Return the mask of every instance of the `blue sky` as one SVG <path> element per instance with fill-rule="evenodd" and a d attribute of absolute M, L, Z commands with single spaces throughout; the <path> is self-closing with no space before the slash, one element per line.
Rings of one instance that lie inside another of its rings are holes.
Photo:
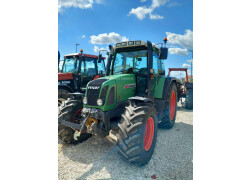
<path fill-rule="evenodd" d="M 193 0 L 59 0 L 58 11 L 58 48 L 62 56 L 71 53 L 75 53 L 75 44 L 79 42 L 78 51 L 82 48 L 84 53 L 97 54 L 99 48 L 105 48 L 110 44 L 124 40 L 149 40 L 154 43 L 162 42 L 163 38 L 167 36 L 168 38 L 169 56 L 166 62 L 166 68 L 171 67 L 185 67 L 190 66 L 190 61 L 186 61 L 192 59 L 192 54 L 188 51 L 193 48 Z"/>

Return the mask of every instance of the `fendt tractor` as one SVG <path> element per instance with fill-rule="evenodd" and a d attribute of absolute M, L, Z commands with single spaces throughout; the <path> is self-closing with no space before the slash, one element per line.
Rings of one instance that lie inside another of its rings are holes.
<path fill-rule="evenodd" d="M 102 59 L 98 60 L 98 56 L 87 54 L 83 54 L 83 50 L 81 49 L 80 53 L 71 54 L 64 56 L 64 59 L 62 69 L 60 73 L 58 73 L 58 106 L 64 101 L 68 98 L 70 97 L 70 93 L 78 92 L 83 93 L 85 93 L 86 86 L 89 81 L 96 79 L 100 77 L 104 76 L 105 70 L 105 66 L 104 59 L 106 58 L 100 58 Z M 60 59 L 60 54 L 58 50 L 58 56 Z"/>
<path fill-rule="evenodd" d="M 86 88 L 86 92 L 83 100 L 79 93 L 75 93 L 73 98 L 66 100 L 59 109 L 59 115 L 58 119 L 59 125 L 59 138 L 68 143 L 72 143 L 85 140 L 92 134 L 96 134 L 104 137 L 109 135 L 109 131 L 116 135 L 117 141 L 116 145 L 118 152 L 123 159 L 138 165 L 144 165 L 150 160 L 155 148 L 157 135 L 158 126 L 164 128 L 169 129 L 174 126 L 176 117 L 177 102 L 179 98 L 180 81 L 175 78 L 165 76 L 165 70 L 164 63 L 167 58 L 168 50 L 166 43 L 166 37 L 160 48 L 149 41 L 145 42 L 140 40 L 117 43 L 114 47 L 110 45 L 110 49 L 106 71 L 106 76 L 89 82 Z M 83 101 L 84 107 L 78 105 Z"/>

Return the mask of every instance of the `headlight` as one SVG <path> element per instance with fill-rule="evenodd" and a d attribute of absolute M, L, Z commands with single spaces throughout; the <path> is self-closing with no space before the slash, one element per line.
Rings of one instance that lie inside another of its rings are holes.
<path fill-rule="evenodd" d="M 83 99 L 83 103 L 86 104 L 87 104 L 87 98 L 85 96 Z"/>
<path fill-rule="evenodd" d="M 98 106 L 102 106 L 103 104 L 103 103 L 102 99 L 98 99 L 97 102 Z"/>

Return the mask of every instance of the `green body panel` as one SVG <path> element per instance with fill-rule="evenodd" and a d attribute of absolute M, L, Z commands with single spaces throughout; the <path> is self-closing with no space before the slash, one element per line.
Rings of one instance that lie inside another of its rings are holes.
<path fill-rule="evenodd" d="M 158 99 L 161 99 L 162 98 L 164 87 L 163 89 L 166 77 L 164 76 L 159 76 L 158 75 L 157 80 L 155 84 L 154 97 Z"/>
<path fill-rule="evenodd" d="M 101 89 L 99 95 L 99 99 L 103 88 L 104 87 L 108 85 L 109 86 L 105 99 L 105 104 L 102 106 L 96 106 L 84 105 L 84 107 L 88 107 L 101 109 L 103 111 L 109 111 L 115 109 L 117 103 L 121 102 L 128 99 L 129 97 L 133 97 L 135 93 L 136 89 L 135 84 L 136 84 L 135 75 L 133 74 L 123 74 L 119 75 L 113 75 L 104 77 L 98 79 L 108 79 L 108 81 L 106 81 L 102 84 Z M 108 97 L 109 97 L 109 93 L 112 87 L 114 87 L 115 97 L 114 95 L 115 99 L 114 104 L 110 105 L 107 105 Z M 87 96 L 87 89 L 86 92 L 85 96 Z"/>
<path fill-rule="evenodd" d="M 129 97 L 133 97 L 135 95 L 136 87 L 136 82 L 135 75 L 133 74 L 124 74 L 120 75 L 113 75 L 116 76 L 120 76 L 116 78 L 117 88 L 117 103 L 121 102 L 128 99 Z M 124 87 L 127 85 L 132 86 L 130 87 Z"/>

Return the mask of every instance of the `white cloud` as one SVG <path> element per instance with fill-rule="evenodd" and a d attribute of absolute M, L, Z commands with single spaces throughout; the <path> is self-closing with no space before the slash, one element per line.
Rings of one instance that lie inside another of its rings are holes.
<path fill-rule="evenodd" d="M 94 1 L 92 0 L 58 0 L 58 12 L 62 12 L 64 8 L 71 8 L 69 7 L 79 8 L 83 9 L 92 8 L 92 7 L 94 3 Z"/>
<path fill-rule="evenodd" d="M 113 32 L 112 32 L 108 34 L 106 33 L 100 34 L 96 36 L 94 35 L 90 36 L 90 42 L 93 44 L 101 44 L 99 45 L 105 44 L 118 43 L 116 42 L 128 41 L 128 38 L 124 36 L 121 36 L 120 34 Z"/>
<path fill-rule="evenodd" d="M 166 32 L 167 37 L 168 39 L 168 43 L 173 44 L 177 44 L 183 47 L 184 48 L 193 49 L 193 31 L 192 31 L 188 29 L 186 31 L 185 29 L 185 33 L 184 35 L 172 33 L 170 32 Z"/>
<path fill-rule="evenodd" d="M 85 38 L 87 36 L 83 35 L 82 34 L 82 38 Z"/>
<path fill-rule="evenodd" d="M 184 55 L 188 55 L 187 49 L 175 48 L 169 48 L 169 53 L 171 54 Z"/>
<path fill-rule="evenodd" d="M 171 2 L 166 6 L 169 7 L 174 7 L 182 5 L 181 4 L 177 2 Z"/>
<path fill-rule="evenodd" d="M 165 4 L 165 3 L 171 1 L 169 0 L 152 0 L 152 7 L 154 8 L 159 7 Z"/>
<path fill-rule="evenodd" d="M 104 48 L 102 46 L 101 48 L 95 45 L 93 51 L 97 53 L 99 53 L 99 50 L 108 50 L 108 47 Z M 102 53 L 102 52 L 101 51 L 101 53 Z"/>
<path fill-rule="evenodd" d="M 94 1 L 98 4 L 104 4 L 104 0 L 96 0 Z"/>
<path fill-rule="evenodd" d="M 150 14 L 150 19 L 163 19 L 164 17 L 163 16 Z"/>
<path fill-rule="evenodd" d="M 183 67 L 187 67 L 187 68 L 192 66 L 189 64 L 185 64 L 184 62 Z"/>
<path fill-rule="evenodd" d="M 139 20 L 143 20 L 146 16 L 148 14 L 152 12 L 153 10 L 149 8 L 143 7 L 138 7 L 134 9 L 133 7 L 129 13 L 129 15 L 133 14 L 136 15 Z"/>
<path fill-rule="evenodd" d="M 179 78 L 183 78 L 186 77 L 186 73 L 183 71 L 171 71 L 170 75 L 171 77 L 175 77 L 179 79 Z"/>
<path fill-rule="evenodd" d="M 129 15 L 130 15 L 134 14 L 139 20 L 143 20 L 146 16 L 148 14 L 150 15 L 150 19 L 154 19 L 154 20 L 158 19 L 162 19 L 164 18 L 163 16 L 151 14 L 155 9 L 156 8 L 158 8 L 163 5 L 170 1 L 171 0 L 152 0 L 152 3 L 150 7 L 143 6 L 143 7 L 132 8 L 129 13 Z M 146 0 L 141 0 L 141 2 L 146 2 Z"/>
<path fill-rule="evenodd" d="M 193 59 L 191 59 L 186 61 L 189 63 L 192 63 L 193 61 Z"/>

